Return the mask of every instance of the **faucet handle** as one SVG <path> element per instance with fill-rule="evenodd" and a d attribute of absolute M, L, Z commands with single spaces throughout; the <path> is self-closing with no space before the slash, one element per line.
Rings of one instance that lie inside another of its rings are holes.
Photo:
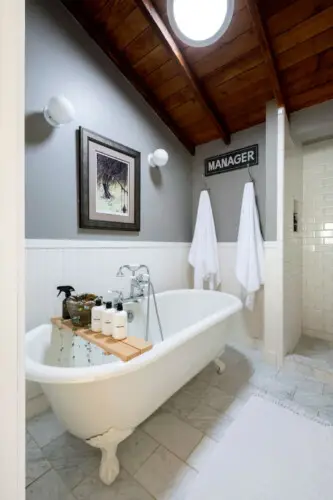
<path fill-rule="evenodd" d="M 147 274 L 145 274 L 142 273 L 137 275 L 137 281 L 140 283 L 144 284 L 148 284 L 150 280 L 150 278 L 149 274 L 145 273 Z"/>
<path fill-rule="evenodd" d="M 108 290 L 108 293 L 117 293 L 118 295 L 118 301 L 123 301 L 124 299 L 123 292 L 118 290 Z"/>

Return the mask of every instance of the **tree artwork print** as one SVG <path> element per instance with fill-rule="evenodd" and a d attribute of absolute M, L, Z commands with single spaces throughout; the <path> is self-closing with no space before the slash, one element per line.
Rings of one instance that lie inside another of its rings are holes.
<path fill-rule="evenodd" d="M 141 156 L 140 152 L 80 126 L 78 133 L 79 141 L 79 169 L 78 173 L 79 191 L 79 226 L 84 229 L 118 231 L 140 231 L 141 169 Z"/>
<path fill-rule="evenodd" d="M 112 157 L 98 152 L 97 156 L 96 210 L 99 213 L 120 215 L 122 214 L 126 215 L 129 210 L 129 164 Z"/>

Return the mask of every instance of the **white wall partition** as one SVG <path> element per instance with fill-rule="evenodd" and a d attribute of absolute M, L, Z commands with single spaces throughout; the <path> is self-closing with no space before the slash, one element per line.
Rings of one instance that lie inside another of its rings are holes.
<path fill-rule="evenodd" d="M 285 112 L 283 108 L 278 109 L 276 105 L 269 103 L 267 106 L 266 117 L 266 140 L 270 142 L 267 151 L 270 155 L 265 158 L 272 168 L 268 178 L 270 183 L 276 184 L 276 195 L 274 212 L 276 217 L 276 234 L 277 236 L 275 244 L 265 255 L 265 291 L 264 314 L 264 355 L 266 360 L 276 365 L 282 365 L 284 352 L 283 345 L 283 252 L 284 196 L 285 134 L 285 127 L 286 123 Z"/>
<path fill-rule="evenodd" d="M 283 295 L 284 325 L 283 329 L 284 337 L 284 355 L 293 351 L 297 344 L 301 335 L 302 323 L 302 229 L 301 225 L 302 209 L 302 193 L 303 189 L 302 174 L 302 151 L 300 146 L 291 137 L 289 124 L 286 118 L 285 125 L 285 144 L 284 167 L 284 205 L 283 224 L 284 228 L 283 239 Z M 294 224 L 294 216 L 298 221 L 298 231 Z"/>
<path fill-rule="evenodd" d="M 303 333 L 309 335 L 333 341 L 333 139 L 306 146 L 303 149 L 303 215 L 304 222 L 303 227 Z"/>
<path fill-rule="evenodd" d="M 0 169 L 0 221 L 1 233 L 0 256 L 0 277 L 1 281 L 0 300 L 1 323 L 0 334 L 1 347 L 0 352 L 0 398 L 1 402 L 0 467 L 0 497 L 4 500 L 23 500 L 24 494 L 25 480 L 24 476 L 25 450 L 24 421 L 24 295 L 24 115 L 24 20 L 25 4 L 24 0 L 0 0 L 0 146 L 1 150 Z"/>
<path fill-rule="evenodd" d="M 267 108 L 268 117 L 267 124 L 271 123 L 272 129 L 275 133 L 275 140 L 271 141 L 269 161 L 276 163 L 276 172 L 270 176 L 270 182 L 276 182 L 276 218 L 277 240 L 274 246 L 265 255 L 265 321 L 264 350 L 266 359 L 278 365 L 282 364 L 285 355 L 293 350 L 297 343 L 301 334 L 302 285 L 302 246 L 301 233 L 294 233 L 293 218 L 295 205 L 300 212 L 302 197 L 302 156 L 300 147 L 296 145 L 291 136 L 288 120 L 284 109 L 275 107 L 271 103 Z M 267 135 L 269 139 L 269 130 Z"/>

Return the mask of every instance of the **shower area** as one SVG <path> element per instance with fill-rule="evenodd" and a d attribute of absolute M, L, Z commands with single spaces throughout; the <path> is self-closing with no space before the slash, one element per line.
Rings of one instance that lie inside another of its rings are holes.
<path fill-rule="evenodd" d="M 290 357 L 302 370 L 317 377 L 326 378 L 331 375 L 333 382 L 333 138 L 303 145 L 301 149 L 302 163 L 298 181 L 302 188 L 301 199 L 293 198 L 293 218 L 289 224 L 285 224 L 284 232 L 294 232 L 293 245 L 297 247 L 297 252 L 291 252 L 294 256 L 298 253 L 301 263 L 294 262 L 291 268 L 301 270 L 300 275 L 302 295 L 301 300 L 300 337 Z M 295 297 L 289 297 L 293 290 L 285 291 L 285 307 L 292 307 L 295 303 Z M 286 263 L 285 273 L 291 272 Z M 287 254 L 284 260 L 290 261 Z M 288 191 L 288 187 L 285 183 L 285 190 Z M 295 318 L 295 311 L 291 316 Z"/>

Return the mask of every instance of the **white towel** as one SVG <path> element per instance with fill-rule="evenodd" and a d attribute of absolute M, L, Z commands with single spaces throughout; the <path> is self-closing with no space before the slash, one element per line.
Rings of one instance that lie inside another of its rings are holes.
<path fill-rule="evenodd" d="M 188 261 L 194 269 L 194 288 L 203 289 L 205 280 L 209 282 L 209 288 L 212 290 L 217 288 L 221 281 L 220 277 L 217 241 L 215 227 L 211 205 L 209 195 L 207 191 L 202 191 L 200 196 L 193 242 L 190 251 Z"/>
<path fill-rule="evenodd" d="M 255 199 L 254 188 L 252 182 L 245 184 L 242 204 L 238 236 L 236 266 L 236 277 L 243 287 L 245 291 L 245 305 L 248 309 L 253 310 L 254 304 L 255 294 L 264 282 L 264 252 L 262 236 L 260 230 L 258 214 Z"/>

